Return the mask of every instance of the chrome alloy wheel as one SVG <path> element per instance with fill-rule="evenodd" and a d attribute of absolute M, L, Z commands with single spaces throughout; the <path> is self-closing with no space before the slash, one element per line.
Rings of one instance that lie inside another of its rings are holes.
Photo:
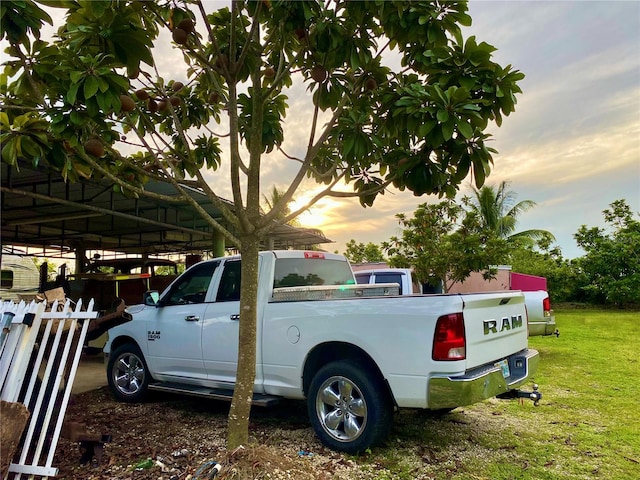
<path fill-rule="evenodd" d="M 146 371 L 145 366 L 141 359 L 135 354 L 131 352 L 127 352 L 120 355 L 114 362 L 112 370 L 112 375 L 115 386 L 123 396 L 129 396 L 138 394 L 145 383 Z"/>
<path fill-rule="evenodd" d="M 361 391 L 356 384 L 344 376 L 333 376 L 326 379 L 319 388 L 316 397 L 316 412 L 321 425 L 330 436 L 341 442 L 351 442 L 360 436 L 365 429 L 367 422 L 367 404 Z"/>

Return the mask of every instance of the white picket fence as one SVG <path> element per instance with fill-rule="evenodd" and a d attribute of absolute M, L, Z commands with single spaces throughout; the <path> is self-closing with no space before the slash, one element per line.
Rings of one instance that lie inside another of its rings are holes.
<path fill-rule="evenodd" d="M 21 303 L 6 302 L 0 303 L 0 322 L 2 329 L 0 340 L 0 398 L 5 401 L 22 403 L 29 409 L 30 417 L 19 449 L 4 480 L 46 478 L 57 475 L 58 469 L 52 466 L 55 452 L 90 320 L 97 318 L 98 312 L 93 310 L 94 304 L 92 299 L 83 312 L 81 300 L 73 307 L 68 299 L 64 304 L 40 302 Z"/>

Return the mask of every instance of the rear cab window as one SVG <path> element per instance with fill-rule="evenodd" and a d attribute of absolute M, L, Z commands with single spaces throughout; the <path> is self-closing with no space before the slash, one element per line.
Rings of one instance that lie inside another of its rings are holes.
<path fill-rule="evenodd" d="M 274 282 L 273 288 L 278 288 L 304 286 L 322 286 L 354 284 L 353 274 L 348 263 L 343 260 L 322 259 L 314 258 L 277 258 L 275 263 Z"/>

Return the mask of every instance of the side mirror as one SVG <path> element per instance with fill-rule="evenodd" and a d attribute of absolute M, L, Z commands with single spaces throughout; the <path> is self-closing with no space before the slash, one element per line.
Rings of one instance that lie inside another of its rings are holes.
<path fill-rule="evenodd" d="M 146 291 L 143 297 L 143 303 L 148 306 L 158 306 L 159 299 L 159 295 L 158 291 L 153 290 L 155 291 Z"/>

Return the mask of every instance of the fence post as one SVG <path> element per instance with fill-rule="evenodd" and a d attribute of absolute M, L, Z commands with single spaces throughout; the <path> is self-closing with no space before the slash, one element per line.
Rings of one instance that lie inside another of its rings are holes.
<path fill-rule="evenodd" d="M 0 360 L 1 398 L 6 401 L 23 403 L 31 412 L 25 435 L 16 455 L 8 470 L 18 480 L 25 474 L 31 477 L 38 476 L 44 479 L 56 475 L 58 470 L 52 466 L 54 456 L 76 373 L 90 321 L 98 316 L 98 312 L 93 310 L 94 302 L 90 301 L 86 311 L 82 311 L 82 301 L 77 302 L 75 309 L 71 309 L 71 304 L 68 299 L 59 311 L 59 302 L 52 302 L 51 311 L 45 311 L 46 304 L 33 302 L 28 306 L 2 306 L 2 321 L 4 326 L 7 318 L 11 317 L 11 329 L 2 339 L 2 353 Z M 64 389 L 60 390 L 64 380 Z"/>

